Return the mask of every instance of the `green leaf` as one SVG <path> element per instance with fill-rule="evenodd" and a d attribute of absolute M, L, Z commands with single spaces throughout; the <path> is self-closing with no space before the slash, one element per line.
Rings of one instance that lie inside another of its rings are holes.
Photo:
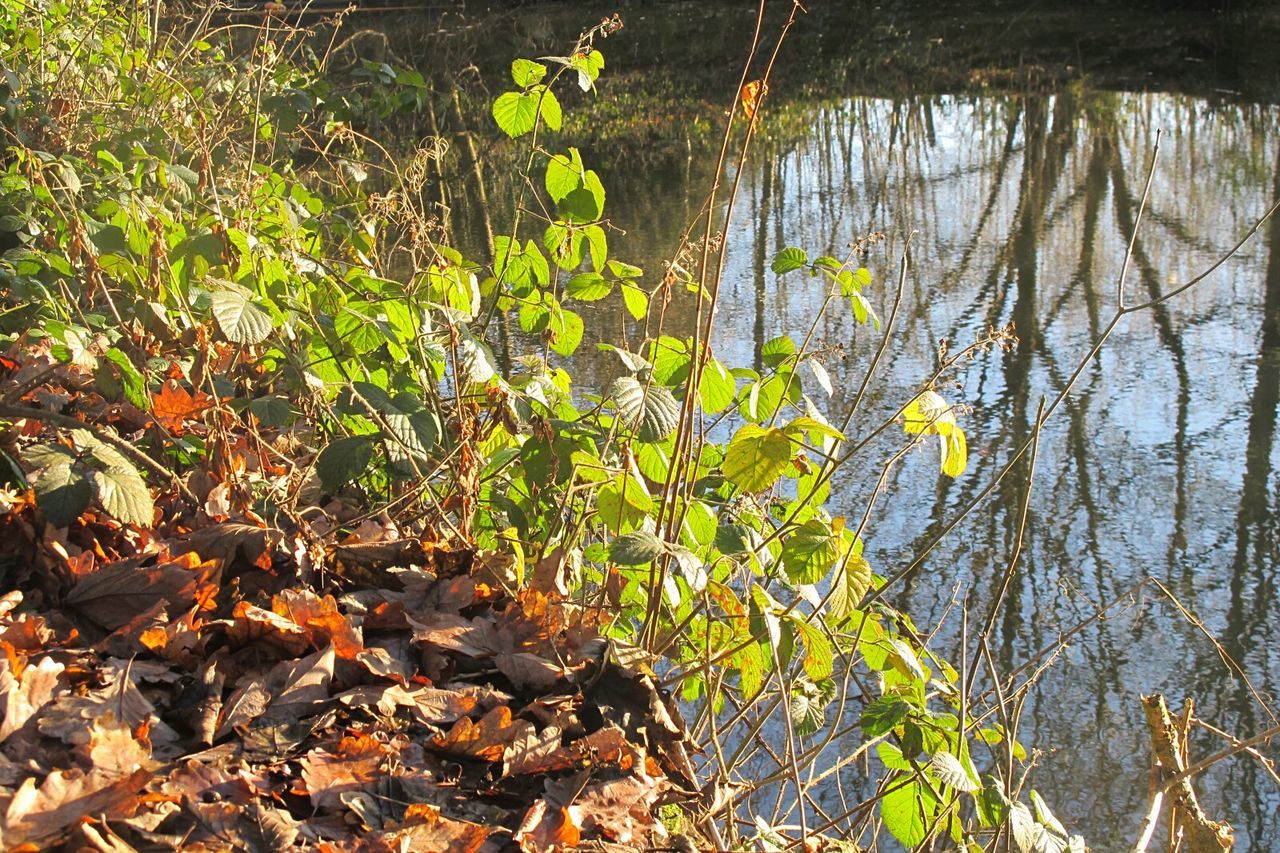
<path fill-rule="evenodd" d="M 941 469 L 943 474 L 952 478 L 959 477 L 967 467 L 967 440 L 964 432 L 959 426 L 955 426 L 949 435 L 945 436 L 943 443 L 943 457 Z"/>
<path fill-rule="evenodd" d="M 928 836 L 936 814 L 938 803 L 928 786 L 918 779 L 914 779 L 904 784 L 902 779 L 897 779 L 890 783 L 890 791 L 882 798 L 880 809 L 885 826 L 896 839 L 909 849 L 923 843 Z"/>
<path fill-rule="evenodd" d="M 621 535 L 611 543 L 609 549 L 609 559 L 619 565 L 634 566 L 650 563 L 665 551 L 664 543 L 651 532 L 640 530 Z"/>
<path fill-rule="evenodd" d="M 566 270 L 574 270 L 582 263 L 584 238 L 582 231 L 563 222 L 553 222 L 544 233 L 544 245 L 557 266 Z"/>
<path fill-rule="evenodd" d="M 833 396 L 833 387 L 829 373 L 821 363 L 813 358 L 809 358 L 805 363 L 811 371 L 819 385 L 828 397 Z"/>
<path fill-rule="evenodd" d="M 683 383 L 688 374 L 690 361 L 690 345 L 687 341 L 662 334 L 657 340 L 650 342 L 649 359 L 653 365 L 653 377 L 659 382 L 670 387 L 676 387 Z"/>
<path fill-rule="evenodd" d="M 798 679 L 793 683 L 789 703 L 789 712 L 797 734 L 801 736 L 809 736 L 820 730 L 825 723 L 825 711 L 835 693 L 835 686 L 829 680 L 816 684 L 806 679 Z"/>
<path fill-rule="evenodd" d="M 571 277 L 565 285 L 565 292 L 567 296 L 584 301 L 597 301 L 606 297 L 612 291 L 613 283 L 597 272 L 584 272 Z"/>
<path fill-rule="evenodd" d="M 1054 847 L 1065 852 L 1068 846 L 1068 836 L 1067 831 L 1063 824 L 1056 818 L 1043 798 L 1034 788 L 1029 795 L 1038 821 L 1047 832 Z"/>
<path fill-rule="evenodd" d="M 789 579 L 796 584 L 815 584 L 819 582 L 839 557 L 843 542 L 840 531 L 833 529 L 832 525 L 817 519 L 811 519 L 803 524 L 784 541 L 782 548 L 782 561 Z"/>
<path fill-rule="evenodd" d="M 766 366 L 776 368 L 797 351 L 795 343 L 789 336 L 784 335 L 772 339 L 764 343 L 761 350 L 762 361 Z"/>
<path fill-rule="evenodd" d="M 599 350 L 613 352 L 621 360 L 623 364 L 629 371 L 636 372 L 647 369 L 651 369 L 653 366 L 650 362 L 639 355 L 620 347 L 605 343 L 600 343 L 596 345 Z"/>
<path fill-rule="evenodd" d="M 904 429 L 907 434 L 947 434 L 956 422 L 951 405 L 935 391 L 927 390 L 917 396 L 903 411 Z"/>
<path fill-rule="evenodd" d="M 889 661 L 897 671 L 905 677 L 922 682 L 926 681 L 928 676 L 915 651 L 908 642 L 897 636 L 888 638 L 888 643 L 890 648 Z"/>
<path fill-rule="evenodd" d="M 605 203 L 605 191 L 597 174 L 592 170 L 586 170 L 583 175 L 581 186 L 569 192 L 558 204 L 558 210 L 566 218 L 578 224 L 596 221 L 602 217 Z"/>
<path fill-rule="evenodd" d="M 113 348 L 104 353 L 103 357 L 115 367 L 120 376 L 125 399 L 134 406 L 145 411 L 150 407 L 145 378 L 134 366 L 126 354 L 118 349 Z"/>
<path fill-rule="evenodd" d="M 981 822 L 984 826 L 991 827 L 1003 825 L 1007 817 L 1009 809 L 1009 799 L 1005 796 L 1002 785 L 996 777 L 988 775 L 984 778 L 984 785 L 975 798 L 975 802 Z"/>
<path fill-rule="evenodd" d="M 682 533 L 692 540 L 691 547 L 708 545 L 714 541 L 718 525 L 718 520 L 714 510 L 707 504 L 701 501 L 693 500 L 687 505 L 682 527 Z M 642 445 L 642 447 L 650 447 L 655 445 Z"/>
<path fill-rule="evenodd" d="M 459 342 L 459 350 L 462 356 L 463 370 L 468 381 L 477 384 L 486 384 L 497 375 L 496 361 L 487 344 L 472 337 L 468 333 Z"/>
<path fill-rule="evenodd" d="M 911 705 L 902 699 L 895 696 L 885 696 L 877 699 L 864 708 L 860 718 L 859 725 L 867 736 L 872 738 L 884 735 L 906 720 L 911 710 Z"/>
<path fill-rule="evenodd" d="M 249 404 L 250 410 L 262 425 L 269 427 L 279 428 L 287 425 L 294 414 L 290 401 L 285 397 L 277 395 L 271 395 L 253 399 Z"/>
<path fill-rule="evenodd" d="M 570 58 L 568 65 L 578 71 L 578 85 L 584 92 L 590 90 L 604 66 L 604 56 L 597 50 L 593 50 L 585 54 L 579 53 Z"/>
<path fill-rule="evenodd" d="M 549 89 L 542 89 L 538 108 L 541 116 L 551 130 L 560 131 L 562 124 L 562 108 L 555 94 Z"/>
<path fill-rule="evenodd" d="M 536 124 L 538 113 L 538 98 L 536 94 L 513 92 L 506 92 L 495 100 L 492 109 L 492 114 L 500 129 L 511 138 L 516 138 L 532 131 Z"/>
<path fill-rule="evenodd" d="M 808 262 L 807 254 L 803 249 L 788 247 L 780 251 L 774 258 L 771 265 L 772 271 L 777 274 L 782 274 L 805 267 Z"/>
<path fill-rule="evenodd" d="M 517 86 L 527 88 L 540 82 L 545 76 L 548 68 L 543 64 L 526 59 L 519 58 L 513 61 L 511 68 L 512 79 Z"/>
<path fill-rule="evenodd" d="M 633 447 L 637 465 L 642 475 L 655 482 L 665 482 L 670 469 L 670 441 L 655 443 L 637 442 Z"/>
<path fill-rule="evenodd" d="M 214 290 L 210 295 L 211 310 L 220 330 L 230 342 L 244 344 L 255 344 L 267 339 L 273 328 L 271 316 L 265 309 L 251 299 L 247 292 L 239 288 Z"/>
<path fill-rule="evenodd" d="M 356 382 L 351 385 L 362 398 L 366 407 L 380 416 L 380 421 L 385 424 L 385 429 L 394 444 L 408 454 L 419 457 L 425 456 L 434 446 L 439 436 L 439 425 L 435 415 L 425 408 L 421 400 L 412 394 L 402 392 L 392 397 L 379 387 L 368 382 Z"/>
<path fill-rule="evenodd" d="M 656 442 L 666 438 L 675 428 L 679 420 L 680 404 L 666 387 L 655 384 L 644 384 L 632 377 L 621 377 L 614 382 L 610 393 L 624 422 L 631 428 L 637 430 L 637 435 L 641 441 Z"/>
<path fill-rule="evenodd" d="M 554 202 L 559 203 L 571 192 L 582 186 L 584 169 L 579 149 L 570 147 L 567 153 L 552 155 L 547 164 L 544 183 L 548 193 Z"/>
<path fill-rule="evenodd" d="M 599 516 L 609 530 L 616 534 L 638 527 L 653 508 L 653 501 L 643 483 L 629 474 L 621 474 L 614 480 L 601 487 L 596 494 L 596 504 Z"/>
<path fill-rule="evenodd" d="M 1039 849 L 1038 844 L 1042 831 L 1040 825 L 1036 823 L 1030 811 L 1025 804 L 1017 801 L 1009 805 L 1007 816 L 1011 835 L 1016 845 L 1022 853 L 1030 853 Z"/>
<path fill-rule="evenodd" d="M 75 464 L 78 456 L 71 449 L 59 444 L 42 444 L 24 448 L 21 453 L 21 458 L 29 465 L 37 469 L 51 468 L 57 466 L 69 466 Z"/>
<path fill-rule="evenodd" d="M 368 467 L 374 456 L 375 447 L 372 438 L 366 435 L 358 435 L 337 439 L 331 442 L 319 453 L 315 464 L 316 472 L 326 490 L 335 491 L 367 471 Z"/>
<path fill-rule="evenodd" d="M 584 324 L 581 316 L 572 311 L 561 309 L 552 313 L 551 320 L 549 327 L 551 332 L 550 349 L 560 355 L 567 357 L 573 354 L 581 343 L 584 332 Z"/>
<path fill-rule="evenodd" d="M 93 487 L 81 468 L 65 464 L 47 467 L 34 483 L 34 487 L 38 505 L 50 523 L 57 527 L 66 527 L 84 512 L 93 496 Z"/>
<path fill-rule="evenodd" d="M 100 471 L 92 471 L 91 477 L 98 500 L 106 511 L 121 522 L 141 526 L 150 526 L 154 520 L 154 505 L 150 491 L 138 471 L 131 465 L 115 465 Z"/>
<path fill-rule="evenodd" d="M 749 621 L 751 633 L 765 643 L 776 648 L 782 641 L 782 630 L 778 612 L 782 609 L 776 600 L 759 584 L 753 583 L 751 587 L 749 605 Z"/>
<path fill-rule="evenodd" d="M 592 265 L 595 270 L 599 271 L 606 267 L 608 260 L 608 246 L 607 235 L 604 229 L 598 225 L 591 224 L 585 227 L 583 231 L 587 239 Z"/>
<path fill-rule="evenodd" d="M 630 315 L 637 320 L 642 320 L 648 312 L 649 304 L 649 296 L 642 288 L 623 282 L 621 288 L 625 307 Z"/>
<path fill-rule="evenodd" d="M 725 453 L 722 469 L 724 476 L 735 485 L 747 492 L 759 492 L 770 488 L 785 470 L 792 456 L 793 448 L 791 440 L 782 429 L 762 427 L 754 424 L 745 424 L 735 433 Z"/>
<path fill-rule="evenodd" d="M 736 384 L 735 379 L 722 363 L 711 357 L 704 366 L 699 384 L 699 397 L 704 411 L 710 414 L 720 413 L 732 403 L 736 394 Z"/>

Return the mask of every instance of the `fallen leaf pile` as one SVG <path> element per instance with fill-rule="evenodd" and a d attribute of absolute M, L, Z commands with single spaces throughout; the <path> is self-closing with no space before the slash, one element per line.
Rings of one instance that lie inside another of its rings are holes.
<path fill-rule="evenodd" d="M 0 488 L 0 847 L 9 850 L 181 850 L 556 851 L 594 842 L 631 850 L 666 845 L 656 809 L 694 789 L 687 737 L 672 701 L 658 690 L 639 657 L 602 637 L 600 613 L 576 604 L 551 583 L 513 589 L 489 555 L 430 532 L 410 535 L 390 522 L 364 521 L 331 534 L 305 522 L 277 528 L 257 517 L 235 496 L 246 475 L 275 476 L 256 441 L 207 431 L 224 465 L 196 468 L 185 481 L 203 504 L 194 509 L 166 484 L 155 501 L 155 526 L 123 524 L 91 505 L 65 527 L 50 524 L 30 491 Z M 215 401 L 186 402 L 170 379 L 153 418 L 84 401 L 74 415 L 92 426 L 132 424 L 138 430 L 201 431 L 198 419 Z M 35 417 L 17 420 L 0 440 L 13 458 L 34 441 L 67 441 L 67 430 Z M 26 392 L 22 405 L 37 406 L 37 390 Z"/>

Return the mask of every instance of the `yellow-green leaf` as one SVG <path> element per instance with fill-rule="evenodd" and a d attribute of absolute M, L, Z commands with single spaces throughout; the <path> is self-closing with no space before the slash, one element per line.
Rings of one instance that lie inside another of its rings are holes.
<path fill-rule="evenodd" d="M 770 488 L 782 474 L 791 458 L 793 450 L 792 442 L 784 430 L 777 428 L 768 428 L 753 424 L 746 424 L 735 433 L 725 453 L 722 469 L 724 476 L 732 483 L 747 492 L 759 492 Z"/>

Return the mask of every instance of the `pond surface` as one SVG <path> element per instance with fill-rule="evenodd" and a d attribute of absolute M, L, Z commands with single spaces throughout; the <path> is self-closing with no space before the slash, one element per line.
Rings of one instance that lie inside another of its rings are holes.
<path fill-rule="evenodd" d="M 728 241 L 723 300 L 713 347 L 725 363 L 751 365 L 763 342 L 780 334 L 804 335 L 824 297 L 821 287 L 805 276 L 776 277 L 767 260 L 788 244 L 842 257 L 850 241 L 878 229 L 888 237 L 867 259 L 878 282 L 867 294 L 887 317 L 901 244 L 910 233 L 913 260 L 882 380 L 854 433 L 891 414 L 934 369 L 941 338 L 962 347 L 991 327 L 1015 322 L 1019 343 L 1012 351 L 981 355 L 961 372 L 949 398 L 969 406 L 970 468 L 956 481 L 940 480 L 932 445 L 895 468 L 866 533 L 873 566 L 887 576 L 903 566 L 986 485 L 1030 434 L 1040 400 L 1056 396 L 1114 314 L 1119 275 L 1158 131 L 1161 149 L 1127 287 L 1131 302 L 1147 300 L 1194 276 L 1228 251 L 1280 194 L 1280 111 L 1165 94 L 1065 93 L 1053 95 L 838 100 L 804 109 L 800 138 L 763 141 L 748 164 Z M 1205 282 L 1159 307 L 1127 317 L 1043 431 L 1020 564 L 991 641 L 998 670 L 1009 673 L 1148 575 L 1159 579 L 1223 646 L 1274 710 L 1280 667 L 1276 582 L 1280 559 L 1277 406 L 1280 396 L 1280 335 L 1263 320 L 1280 305 L 1280 231 L 1263 232 Z M 1203 632 L 1151 585 L 1075 636 L 1030 696 L 1020 729 L 1026 745 L 1047 750 L 1032 777 L 1066 823 L 1103 851 L 1134 843 L 1147 802 L 1150 745 L 1138 696 L 1160 690 L 1176 705 L 1193 696 L 1198 716 L 1242 737 L 1276 723 Z M 960 660 L 957 598 L 982 615 L 997 588 L 1014 542 L 1025 475 L 1013 476 L 955 530 L 895 599 L 920 625 L 945 624 L 933 644 L 954 662 Z M 1233 822 L 1243 849 L 1280 846 L 1280 787 L 1246 757 L 1222 763 L 1199 784 L 1208 814 Z M 681 180 L 651 183 L 662 190 L 629 212 L 625 179 L 611 201 L 633 261 L 660 270 L 664 250 L 636 259 L 635 246 L 670 249 L 700 200 L 671 191 Z M 843 413 L 877 344 L 876 336 L 838 312 L 817 326 L 835 388 L 828 412 Z M 837 483 L 833 511 L 859 518 L 895 436 L 874 447 Z M 1202 733 L 1194 744 L 1201 756 L 1226 744 Z M 818 798 L 838 813 L 840 794 L 832 784 Z M 832 756 L 856 747 L 856 738 L 832 747 Z M 817 400 L 826 396 L 813 382 L 805 390 Z"/>
<path fill-rule="evenodd" d="M 912 259 L 887 361 L 851 433 L 872 428 L 913 395 L 936 366 L 939 340 L 960 348 L 992 327 L 1015 323 L 1018 345 L 978 356 L 959 373 L 947 397 L 967 407 L 970 468 L 956 481 L 940 479 L 933 445 L 896 465 L 877 501 L 865 539 L 873 568 L 886 576 L 907 565 L 996 476 L 1013 450 L 1030 438 L 1040 401 L 1057 395 L 1114 315 L 1120 274 L 1158 132 L 1161 147 L 1126 286 L 1130 303 L 1151 299 L 1200 273 L 1227 252 L 1280 195 L 1280 110 L 1273 106 L 1158 93 L 1103 92 L 1074 85 L 1019 95 L 778 98 L 746 167 L 730 229 L 714 350 L 729 365 L 753 365 L 763 342 L 783 333 L 803 337 L 824 297 L 814 279 L 771 274 L 768 260 L 785 245 L 843 257 L 851 241 L 878 230 L 887 236 L 864 260 L 876 279 L 866 294 L 884 317 L 890 312 L 899 255 L 909 234 Z M 1175 708 L 1194 697 L 1197 716 L 1242 738 L 1274 725 L 1280 677 L 1280 474 L 1280 224 L 1272 223 L 1203 283 L 1156 308 L 1126 317 L 1043 430 L 1019 566 L 990 640 L 996 667 L 1003 674 L 1043 655 L 1066 632 L 1086 623 L 1042 674 L 1025 707 L 1019 736 L 1028 747 L 1043 750 L 1032 778 L 1062 820 L 1099 851 L 1131 848 L 1147 807 L 1150 742 L 1138 697 L 1160 690 Z M 921 627 L 941 623 L 932 645 L 956 664 L 962 659 L 958 602 L 966 601 L 978 622 L 998 588 L 1015 541 L 1026 474 L 1022 468 L 977 506 L 894 597 Z M 610 217 L 628 235 L 611 238 L 612 253 L 657 275 L 700 208 L 714 160 L 674 141 L 637 164 L 604 148 L 583 150 L 609 190 Z M 1239 849 L 1280 849 L 1280 786 L 1250 758 L 1225 760 L 1198 780 L 1207 814 L 1234 824 Z M 840 420 L 879 340 L 839 311 L 820 322 L 815 335 L 835 387 L 831 399 L 806 374 L 806 391 Z M 836 481 L 833 512 L 860 519 L 883 463 L 902 442 L 896 431 L 874 445 Z M 815 790 L 819 803 L 836 815 L 865 774 L 856 768 Z M 606 387 L 617 366 L 587 356 L 576 365 L 582 388 Z M 636 326 L 618 313 L 587 325 L 617 331 L 607 342 L 638 341 Z M 676 300 L 667 332 L 686 334 L 690 303 Z M 1200 730 L 1191 751 L 1200 757 L 1225 746 L 1224 740 Z M 853 751 L 861 739 L 831 745 L 828 760 Z M 766 792 L 754 806 L 769 815 L 778 792 Z M 1149 575 L 1165 586 L 1179 606 L 1151 583 L 1129 592 Z M 748 765 L 744 779 L 774 769 Z M 1107 619 L 1089 621 L 1105 605 Z"/>

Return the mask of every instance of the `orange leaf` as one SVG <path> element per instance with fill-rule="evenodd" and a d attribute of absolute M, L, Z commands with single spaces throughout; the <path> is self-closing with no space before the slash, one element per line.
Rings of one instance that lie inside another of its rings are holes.
<path fill-rule="evenodd" d="M 743 111 L 749 121 L 753 119 L 761 98 L 768 93 L 768 87 L 760 81 L 750 81 L 742 87 L 740 94 Z"/>
<path fill-rule="evenodd" d="M 502 761 L 506 751 L 517 739 L 531 737 L 533 730 L 532 724 L 522 720 L 513 720 L 511 710 L 506 706 L 498 706 L 489 712 L 478 722 L 473 722 L 468 718 L 459 719 L 446 734 L 434 737 L 429 742 L 430 746 L 447 753 L 494 762 Z"/>
<path fill-rule="evenodd" d="M 185 431 L 185 423 L 202 413 L 215 403 L 214 399 L 202 391 L 189 392 L 171 377 L 165 382 L 160 391 L 152 393 L 152 412 L 157 422 L 175 436 L 182 435 Z"/>
<path fill-rule="evenodd" d="M 345 659 L 352 659 L 365 649 L 360 634 L 346 617 L 338 611 L 336 602 L 331 595 L 321 597 L 308 590 L 300 589 L 284 590 L 273 598 L 272 609 L 276 614 L 288 618 L 308 632 L 315 647 L 320 648 L 332 643 L 336 656 Z"/>

